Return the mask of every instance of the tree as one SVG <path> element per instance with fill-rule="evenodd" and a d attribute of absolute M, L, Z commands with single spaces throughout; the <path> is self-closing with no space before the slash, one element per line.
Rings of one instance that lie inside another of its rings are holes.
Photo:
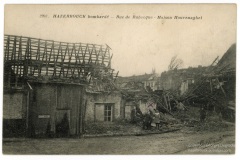
<path fill-rule="evenodd" d="M 172 57 L 170 63 L 168 67 L 168 70 L 172 70 L 181 68 L 183 64 L 183 60 L 176 57 L 178 56 L 176 55 Z"/>

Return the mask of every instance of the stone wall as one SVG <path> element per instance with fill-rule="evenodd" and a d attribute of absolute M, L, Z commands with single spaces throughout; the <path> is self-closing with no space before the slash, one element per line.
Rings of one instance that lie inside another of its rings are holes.
<path fill-rule="evenodd" d="M 116 92 L 113 92 L 109 94 L 107 93 L 87 93 L 85 99 L 87 100 L 86 113 L 85 118 L 86 122 L 89 121 L 94 121 L 99 120 L 99 121 L 104 121 L 104 118 L 100 119 L 98 117 L 104 116 L 104 105 L 107 104 L 113 105 L 114 109 L 113 110 L 113 121 L 116 119 L 121 118 L 122 99 L 122 97 L 120 93 Z M 96 108 L 97 107 L 99 108 Z"/>

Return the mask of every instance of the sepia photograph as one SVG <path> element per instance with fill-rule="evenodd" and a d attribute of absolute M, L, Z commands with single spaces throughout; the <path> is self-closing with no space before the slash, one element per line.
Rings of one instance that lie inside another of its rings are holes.
<path fill-rule="evenodd" d="M 173 155 L 235 155 L 236 117 L 236 53 L 237 31 L 237 5 L 232 3 L 212 4 L 202 4 L 197 4 L 28 4 L 4 4 L 4 31 L 2 35 L 3 43 L 3 56 L 2 135 L 2 155 Z"/>

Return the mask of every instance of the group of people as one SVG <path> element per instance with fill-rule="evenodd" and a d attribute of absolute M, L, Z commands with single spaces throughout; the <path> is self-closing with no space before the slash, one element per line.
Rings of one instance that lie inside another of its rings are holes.
<path fill-rule="evenodd" d="M 156 126 L 157 129 L 159 129 L 162 125 L 166 123 L 163 116 L 162 117 L 162 113 L 155 109 L 151 110 L 148 110 L 148 113 L 144 114 L 143 117 L 143 129 L 151 129 L 152 126 Z M 204 122 L 206 120 L 207 114 L 206 108 L 203 105 L 200 109 L 200 117 L 199 115 L 200 119 L 200 122 Z"/>
<path fill-rule="evenodd" d="M 152 129 L 150 128 L 154 125 L 157 125 L 155 126 L 159 129 L 162 121 L 163 122 L 164 122 L 163 117 L 162 117 L 160 112 L 158 110 L 154 109 L 155 110 L 149 110 L 149 112 L 148 113 L 144 115 L 143 122 L 143 129 Z"/>

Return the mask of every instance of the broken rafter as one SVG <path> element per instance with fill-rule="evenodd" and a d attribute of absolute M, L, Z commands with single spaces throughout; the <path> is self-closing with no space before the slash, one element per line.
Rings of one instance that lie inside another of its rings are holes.
<path fill-rule="evenodd" d="M 109 66 L 111 59 L 109 52 L 109 47 L 95 44 L 73 43 L 60 42 L 56 41 L 45 40 L 27 37 L 14 36 L 10 35 L 4 35 L 4 61 L 6 66 L 7 72 L 5 72 L 5 76 L 9 78 L 9 81 L 5 84 L 10 84 L 11 78 L 11 72 L 20 77 L 25 77 L 32 80 L 40 78 L 44 76 L 55 79 L 57 78 L 64 79 L 73 79 L 85 81 L 86 77 L 89 72 L 99 72 L 103 70 L 108 71 L 107 76 L 113 76 L 112 70 Z M 17 82 L 14 82 L 16 86 L 17 86 Z"/>

